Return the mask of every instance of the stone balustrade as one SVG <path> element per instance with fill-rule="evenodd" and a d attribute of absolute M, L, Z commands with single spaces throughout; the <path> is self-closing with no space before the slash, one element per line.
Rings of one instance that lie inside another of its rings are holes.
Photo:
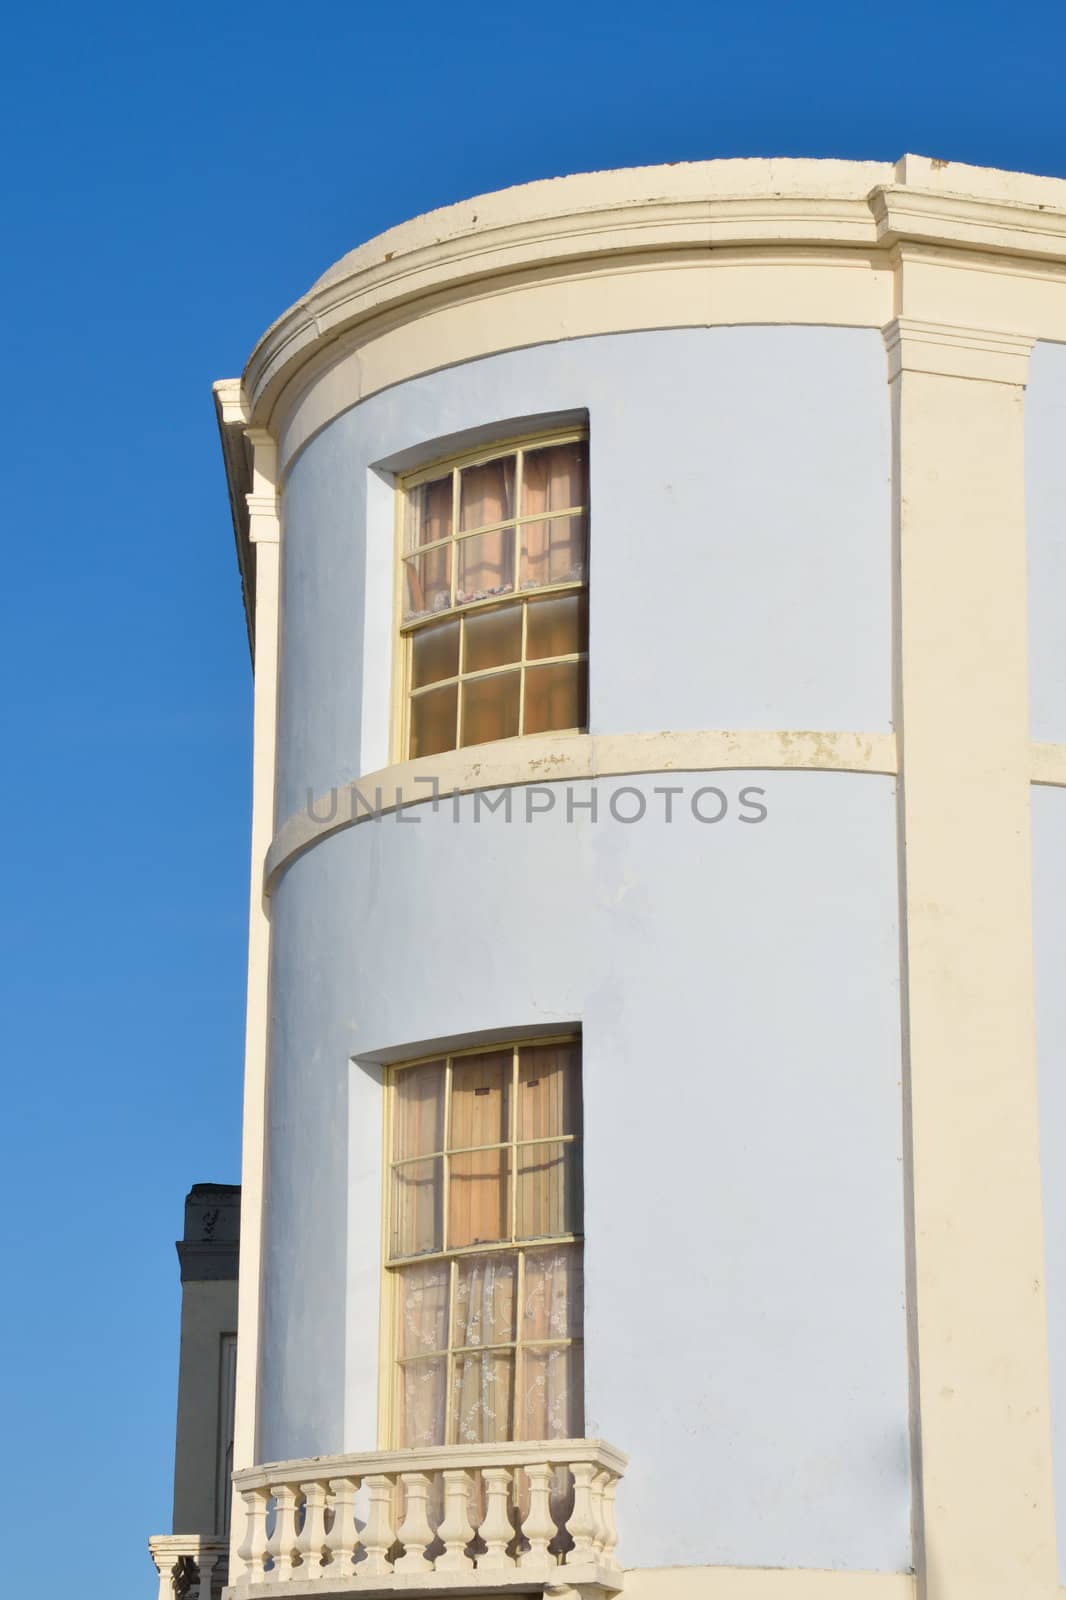
<path fill-rule="evenodd" d="M 552 1587 L 595 1598 L 620 1591 L 623 1577 L 616 1555 L 615 1494 L 627 1457 L 600 1440 L 562 1440 L 531 1444 L 509 1443 L 326 1457 L 267 1465 L 234 1473 L 234 1483 L 247 1511 L 245 1529 L 229 1596 L 313 1593 L 322 1600 L 335 1593 L 386 1594 L 397 1590 L 464 1593 L 474 1590 L 536 1592 Z"/>
<path fill-rule="evenodd" d="M 193 1534 L 153 1535 L 148 1541 L 150 1553 L 159 1575 L 159 1600 L 216 1600 L 227 1581 L 228 1542 L 224 1539 Z"/>

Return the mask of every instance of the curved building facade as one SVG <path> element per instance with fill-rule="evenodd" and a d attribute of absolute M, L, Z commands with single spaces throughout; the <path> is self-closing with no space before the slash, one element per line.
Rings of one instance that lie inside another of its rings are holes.
<path fill-rule="evenodd" d="M 233 1592 L 615 1594 L 642 1600 L 1027 1599 L 1056 1594 L 1066 1559 L 1066 1015 L 1061 978 L 1066 919 L 1066 183 L 906 157 L 897 164 L 732 160 L 571 177 L 482 197 L 404 224 L 343 258 L 258 343 L 242 379 L 215 386 L 255 660 L 255 768 L 235 1474 Z"/>

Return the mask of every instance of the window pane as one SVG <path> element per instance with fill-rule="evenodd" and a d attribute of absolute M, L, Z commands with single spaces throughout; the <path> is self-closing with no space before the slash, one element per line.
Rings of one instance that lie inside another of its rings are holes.
<path fill-rule="evenodd" d="M 524 732 L 528 734 L 556 729 L 583 727 L 586 719 L 587 665 L 583 661 L 527 669 L 525 695 Z"/>
<path fill-rule="evenodd" d="M 582 1395 L 582 1346 L 578 1344 L 569 1347 L 541 1349 L 525 1348 L 522 1355 L 523 1382 L 519 1408 L 520 1437 L 526 1440 L 582 1437 L 584 1430 Z"/>
<path fill-rule="evenodd" d="M 459 540 L 456 546 L 457 560 L 456 604 L 461 604 L 514 592 L 514 533 L 512 527 Z"/>
<path fill-rule="evenodd" d="M 587 648 L 587 594 L 583 591 L 531 602 L 528 607 L 526 659 L 537 659 L 581 652 Z"/>
<path fill-rule="evenodd" d="M 522 514 L 526 515 L 583 506 L 587 503 L 587 444 L 581 440 L 526 452 L 523 464 L 523 493 Z"/>
<path fill-rule="evenodd" d="M 512 1074 L 512 1053 L 508 1051 L 461 1058 L 454 1061 L 451 1094 L 451 1122 L 448 1148 L 459 1149 L 505 1142 L 509 1139 L 509 1111 Z"/>
<path fill-rule="evenodd" d="M 450 1158 L 448 1240 L 450 1248 L 459 1248 L 480 1243 L 495 1243 L 510 1237 L 508 1196 L 509 1153 L 506 1149 L 459 1154 Z"/>
<path fill-rule="evenodd" d="M 452 474 L 420 485 L 408 492 L 404 551 L 410 552 L 436 540 L 448 537 L 452 530 Z"/>
<path fill-rule="evenodd" d="M 509 456 L 463 470 L 460 477 L 460 530 L 463 531 L 501 522 L 514 516 L 514 491 L 515 457 Z"/>
<path fill-rule="evenodd" d="M 519 582 L 521 589 L 534 588 L 556 583 L 584 581 L 586 576 L 586 519 L 584 514 L 522 524 L 520 531 L 520 567 Z"/>
<path fill-rule="evenodd" d="M 401 1445 L 405 1447 L 430 1447 L 442 1445 L 445 1441 L 445 1411 L 446 1359 L 439 1358 L 405 1364 L 401 1369 L 402 1401 Z"/>
<path fill-rule="evenodd" d="M 393 1169 L 392 1233 L 391 1252 L 392 1258 L 412 1256 L 440 1250 L 442 1246 L 442 1164 L 440 1158 L 413 1161 Z"/>
<path fill-rule="evenodd" d="M 580 1231 L 581 1214 L 579 1183 L 579 1147 L 571 1143 L 551 1142 L 544 1144 L 521 1146 L 518 1151 L 515 1237 L 522 1239 L 549 1237 Z"/>
<path fill-rule="evenodd" d="M 526 1140 L 580 1132 L 581 1118 L 579 1067 L 579 1048 L 573 1044 L 524 1047 L 520 1050 L 518 1104 L 518 1140 Z"/>
<path fill-rule="evenodd" d="M 456 745 L 457 684 L 453 684 L 445 688 L 430 690 L 411 698 L 411 723 L 409 749 L 411 758 L 453 749 Z"/>
<path fill-rule="evenodd" d="M 475 1355 L 460 1355 L 455 1358 L 454 1383 L 452 1400 L 456 1442 L 460 1444 L 505 1441 L 513 1439 L 513 1358 L 512 1354 L 486 1353 Z"/>
<path fill-rule="evenodd" d="M 448 609 L 451 604 L 450 582 L 452 545 L 444 545 L 404 561 L 406 593 L 404 613 L 406 620 Z"/>
<path fill-rule="evenodd" d="M 465 746 L 518 735 L 519 727 L 520 674 L 516 671 L 463 682 L 463 712 L 461 744 Z"/>
<path fill-rule="evenodd" d="M 465 618 L 464 672 L 476 671 L 517 661 L 521 655 L 521 639 L 522 619 L 520 602 L 495 608 L 472 612 Z"/>
<path fill-rule="evenodd" d="M 461 1259 L 459 1263 L 456 1302 L 456 1324 L 453 1339 L 455 1347 L 502 1344 L 514 1340 L 516 1257 L 506 1254 Z"/>
<path fill-rule="evenodd" d="M 524 1267 L 524 1292 L 519 1336 L 523 1341 L 564 1339 L 581 1336 L 583 1321 L 583 1274 L 581 1245 L 573 1245 L 526 1252 Z"/>
<path fill-rule="evenodd" d="M 431 1154 L 443 1150 L 444 1062 L 437 1061 L 404 1070 L 396 1074 L 395 1085 L 393 1159 Z"/>
<path fill-rule="evenodd" d="M 400 1355 L 405 1357 L 426 1355 L 448 1350 L 448 1305 L 450 1286 L 450 1264 L 446 1261 L 434 1261 L 401 1269 L 397 1275 L 399 1279 L 400 1333 Z"/>
<path fill-rule="evenodd" d="M 455 676 L 458 672 L 460 622 L 453 620 L 422 628 L 412 635 L 412 687 L 416 688 Z"/>

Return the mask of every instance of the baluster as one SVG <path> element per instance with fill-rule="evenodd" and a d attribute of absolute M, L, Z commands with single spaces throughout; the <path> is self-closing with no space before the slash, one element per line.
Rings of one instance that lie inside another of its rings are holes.
<path fill-rule="evenodd" d="M 591 1462 L 577 1462 L 570 1466 L 574 1484 L 574 1507 L 566 1526 L 573 1541 L 573 1549 L 567 1554 L 567 1564 L 590 1562 L 595 1558 L 594 1540 L 596 1525 L 593 1507 L 592 1484 L 597 1470 Z"/>
<path fill-rule="evenodd" d="M 363 1480 L 369 1495 L 367 1523 L 362 1535 L 362 1543 L 366 1553 L 366 1561 L 359 1566 L 359 1576 L 390 1574 L 393 1569 L 388 1559 L 389 1552 L 396 1541 L 396 1536 L 392 1521 L 392 1501 L 393 1483 L 390 1476 L 383 1474 L 371 1474 Z"/>
<path fill-rule="evenodd" d="M 427 1547 L 432 1544 L 434 1536 L 428 1517 L 427 1505 L 430 1480 L 424 1473 L 405 1472 L 400 1475 L 406 1498 L 404 1518 L 398 1532 L 398 1538 L 405 1548 L 404 1554 L 394 1563 L 394 1571 L 428 1571 L 433 1569 L 433 1563 L 424 1553 Z"/>
<path fill-rule="evenodd" d="M 329 1487 L 333 1497 L 333 1524 L 328 1537 L 327 1548 L 332 1557 L 329 1568 L 329 1577 L 351 1577 L 353 1573 L 353 1558 L 358 1541 L 355 1519 L 354 1503 L 360 1480 L 356 1478 L 339 1478 L 330 1480 Z"/>
<path fill-rule="evenodd" d="M 556 1564 L 548 1554 L 548 1545 L 557 1532 L 550 1508 L 550 1488 L 554 1469 L 547 1463 L 534 1463 L 524 1467 L 529 1487 L 529 1509 L 523 1521 L 521 1531 L 530 1548 L 519 1555 L 519 1566 L 526 1570 L 545 1571 Z"/>
<path fill-rule="evenodd" d="M 177 1567 L 176 1559 L 168 1553 L 152 1549 L 151 1554 L 156 1565 L 159 1577 L 159 1593 L 158 1600 L 173 1600 L 175 1589 L 174 1575 Z"/>
<path fill-rule="evenodd" d="M 213 1552 L 206 1553 L 202 1551 L 197 1558 L 198 1578 L 198 1588 L 197 1592 L 198 1600 L 212 1600 L 212 1577 L 219 1558 L 218 1554 Z"/>
<path fill-rule="evenodd" d="M 275 1563 L 269 1580 L 274 1583 L 290 1581 L 299 1571 L 297 1548 L 297 1518 L 302 1497 L 295 1485 L 282 1483 L 275 1486 L 276 1516 L 274 1531 L 269 1541 L 268 1551 Z"/>
<path fill-rule="evenodd" d="M 297 1541 L 297 1547 L 301 1560 L 299 1575 L 302 1580 L 320 1579 L 325 1571 L 322 1560 L 326 1547 L 326 1531 L 325 1522 L 327 1497 L 325 1484 L 319 1480 L 300 1485 L 300 1491 L 304 1499 L 304 1522 Z"/>
<path fill-rule="evenodd" d="M 509 1514 L 511 1470 L 505 1467 L 486 1467 L 481 1471 L 486 1493 L 486 1514 L 478 1531 L 487 1548 L 485 1553 L 477 1558 L 478 1569 L 492 1569 L 513 1568 L 516 1563 L 506 1552 L 514 1531 Z"/>
<path fill-rule="evenodd" d="M 473 1567 L 473 1561 L 466 1553 L 466 1547 L 475 1534 L 469 1515 L 469 1502 L 472 1486 L 471 1473 L 461 1469 L 445 1469 L 443 1473 L 445 1501 L 445 1516 L 438 1530 L 438 1536 L 445 1545 L 445 1550 L 436 1560 L 436 1570 L 465 1570 Z"/>
<path fill-rule="evenodd" d="M 615 1520 L 615 1500 L 619 1479 L 613 1472 L 609 1471 L 601 1502 L 601 1514 L 604 1525 L 605 1534 L 601 1560 L 602 1564 L 612 1570 L 622 1570 L 614 1552 L 618 1542 L 618 1532 Z"/>
<path fill-rule="evenodd" d="M 240 1492 L 246 1511 L 245 1535 L 237 1553 L 248 1576 L 250 1584 L 261 1584 L 264 1580 L 264 1564 L 268 1551 L 268 1542 L 266 1529 L 268 1504 L 271 1497 L 269 1487 L 260 1487 Z"/>
<path fill-rule="evenodd" d="M 593 1553 L 597 1562 L 601 1559 L 606 1537 L 606 1525 L 603 1513 L 603 1499 L 604 1491 L 610 1475 L 605 1468 L 595 1474 L 591 1486 L 592 1508 L 594 1525 L 593 1542 Z"/>

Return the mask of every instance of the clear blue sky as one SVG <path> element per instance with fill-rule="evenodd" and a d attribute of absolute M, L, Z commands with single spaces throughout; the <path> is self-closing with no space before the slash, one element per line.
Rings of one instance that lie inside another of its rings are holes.
<path fill-rule="evenodd" d="M 3 1159 L 6 1308 L 0 1323 L 9 1530 L 3 1568 L 11 1593 L 67 1594 L 73 1570 L 80 1600 L 154 1594 L 145 1537 L 169 1528 L 179 1302 L 175 1250 L 185 1190 L 195 1180 L 237 1181 L 246 922 L 250 675 L 210 381 L 237 374 L 262 329 L 345 249 L 411 214 L 485 190 L 574 170 L 740 154 L 895 159 L 902 151 L 1066 176 L 1062 81 L 1066 10 L 1059 4 L 732 4 L 588 0 L 556 9 L 502 4 L 105 4 L 35 4 L 8 14 L 0 76 L 6 194 L 3 211 L 3 729 L 3 1038 L 8 1069 Z"/>

